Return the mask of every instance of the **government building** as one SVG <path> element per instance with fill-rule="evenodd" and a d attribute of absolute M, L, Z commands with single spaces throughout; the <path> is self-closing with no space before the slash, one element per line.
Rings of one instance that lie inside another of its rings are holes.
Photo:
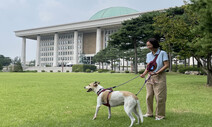
<path fill-rule="evenodd" d="M 93 64 L 93 57 L 96 53 L 105 48 L 108 44 L 109 36 L 120 28 L 123 21 L 138 17 L 138 16 L 144 13 L 142 13 L 130 8 L 124 7 L 111 7 L 102 10 L 93 15 L 90 19 L 86 21 L 63 24 L 30 29 L 15 31 L 15 36 L 22 38 L 22 45 L 21 62 L 24 67 L 26 63 L 26 39 L 36 40 L 37 44 L 36 51 L 36 62 L 35 67 L 44 67 L 48 66 L 53 67 L 58 67 L 62 65 L 72 64 L 76 64 L 81 63 L 82 58 L 86 58 L 88 64 Z"/>

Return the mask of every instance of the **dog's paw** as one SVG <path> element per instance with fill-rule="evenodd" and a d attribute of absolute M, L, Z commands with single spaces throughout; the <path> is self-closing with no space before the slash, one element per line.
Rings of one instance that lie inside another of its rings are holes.
<path fill-rule="evenodd" d="M 95 120 L 97 118 L 95 117 L 94 116 L 92 120 Z"/>
<path fill-rule="evenodd" d="M 108 115 L 108 120 L 111 119 L 110 115 L 109 117 Z"/>

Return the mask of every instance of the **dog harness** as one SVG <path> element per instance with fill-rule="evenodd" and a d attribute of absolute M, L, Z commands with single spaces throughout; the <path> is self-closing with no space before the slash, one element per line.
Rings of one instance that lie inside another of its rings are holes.
<path fill-rule="evenodd" d="M 107 96 L 107 103 L 106 104 L 102 104 L 108 107 L 110 107 L 109 100 L 109 95 L 113 92 L 112 88 L 105 89 L 101 88 L 97 93 L 98 96 L 103 92 L 107 90 L 110 90 Z"/>

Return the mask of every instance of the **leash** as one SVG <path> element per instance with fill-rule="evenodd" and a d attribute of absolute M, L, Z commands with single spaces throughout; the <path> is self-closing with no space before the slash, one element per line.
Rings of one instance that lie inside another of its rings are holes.
<path fill-rule="evenodd" d="M 145 81 L 143 85 L 137 93 L 138 94 L 134 94 L 137 96 L 143 88 L 148 80 L 151 78 L 151 74 Z"/>
<path fill-rule="evenodd" d="M 112 89 L 123 85 L 141 76 L 139 75 L 135 77 L 119 85 L 107 88 L 105 89 L 109 90 L 113 90 Z M 137 96 L 141 91 L 145 85 L 147 81 L 151 78 L 151 74 L 145 81 L 141 88 L 140 89 L 137 93 L 138 94 L 134 94 Z"/>
<path fill-rule="evenodd" d="M 113 88 L 112 89 L 123 85 L 141 76 L 139 75 L 135 77 L 119 85 L 111 87 L 109 88 Z"/>

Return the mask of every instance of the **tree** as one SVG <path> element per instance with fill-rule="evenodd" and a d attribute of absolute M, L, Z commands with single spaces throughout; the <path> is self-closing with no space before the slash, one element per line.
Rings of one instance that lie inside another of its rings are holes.
<path fill-rule="evenodd" d="M 14 64 L 19 63 L 21 63 L 21 58 L 17 56 L 12 60 L 13 65 Z"/>
<path fill-rule="evenodd" d="M 122 23 L 122 27 L 115 33 L 110 36 L 111 40 L 108 42 L 112 45 L 119 48 L 120 50 L 124 50 L 133 49 L 134 51 L 134 62 L 135 72 L 137 75 L 138 70 L 137 69 L 137 47 L 144 46 L 146 41 L 149 39 L 147 38 L 153 37 L 157 38 L 159 37 L 157 33 L 156 35 L 154 32 L 153 21 L 153 17 L 154 17 L 160 13 L 158 12 L 150 12 L 152 13 L 147 13 L 140 16 L 140 17 L 125 21 Z"/>
<path fill-rule="evenodd" d="M 187 42 L 189 41 L 188 37 L 190 37 L 190 31 L 187 24 L 185 22 L 183 18 L 184 11 L 183 7 L 174 7 L 176 8 L 171 8 L 166 10 L 162 13 L 154 18 L 155 23 L 154 24 L 155 28 L 155 32 L 161 35 L 162 38 L 159 40 L 163 40 L 160 44 L 165 51 L 169 54 L 169 64 L 170 62 L 169 71 L 173 70 L 172 69 L 172 56 L 180 55 L 181 57 L 188 58 L 190 57 L 189 47 L 187 46 Z"/>
<path fill-rule="evenodd" d="M 3 68 L 3 67 L 1 63 L 0 64 L 0 72 Z"/>
<path fill-rule="evenodd" d="M 14 68 L 13 72 L 23 72 L 23 68 L 22 67 L 21 62 L 18 62 L 14 64 Z"/>
<path fill-rule="evenodd" d="M 138 51 L 139 56 L 138 54 L 139 59 L 138 62 L 140 63 L 144 63 L 145 65 L 146 61 L 146 56 L 148 52 L 149 54 L 150 50 L 146 48 L 139 48 Z"/>
<path fill-rule="evenodd" d="M 32 60 L 29 62 L 29 66 L 35 66 L 35 60 Z"/>
<path fill-rule="evenodd" d="M 0 63 L 2 66 L 6 66 L 10 65 L 11 61 L 12 62 L 10 58 L 8 57 L 3 56 L 5 55 L 0 55 Z"/>
<path fill-rule="evenodd" d="M 106 49 L 106 51 L 105 55 L 110 62 L 111 64 L 111 69 L 114 70 L 115 70 L 115 66 L 116 68 L 115 63 L 118 58 L 118 54 L 119 50 L 113 46 L 109 44 Z"/>
<path fill-rule="evenodd" d="M 100 51 L 94 56 L 93 60 L 94 58 L 94 62 L 98 62 L 99 64 L 99 70 L 100 68 L 100 64 L 102 64 L 102 69 L 104 69 L 104 63 L 107 63 L 108 61 L 108 59 L 106 55 L 107 49 L 104 49 Z"/>
<path fill-rule="evenodd" d="M 195 57 L 207 74 L 207 84 L 210 86 L 212 86 L 212 67 L 211 63 L 212 51 L 212 42 L 211 44 L 212 36 L 212 8 L 212 4 L 211 0 L 191 0 L 192 4 L 190 6 L 191 12 L 193 12 L 195 16 L 199 16 L 198 25 L 195 25 L 193 31 L 196 36 L 195 37 L 192 42 L 192 47 L 196 50 L 195 55 Z"/>
<path fill-rule="evenodd" d="M 181 7 L 184 11 L 168 11 L 156 17 L 155 20 L 156 32 L 159 32 L 164 36 L 165 40 L 162 44 L 163 48 L 168 51 L 185 58 L 188 58 L 192 56 L 197 60 L 201 67 L 207 74 L 207 84 L 211 85 L 212 87 L 212 69 L 211 65 L 212 45 L 211 41 L 212 39 L 212 25 L 211 21 L 212 17 L 212 3 L 208 0 L 192 0 L 192 4 L 186 4 L 185 6 Z M 171 15 L 170 12 L 178 12 L 176 13 L 172 13 L 175 15 Z"/>

